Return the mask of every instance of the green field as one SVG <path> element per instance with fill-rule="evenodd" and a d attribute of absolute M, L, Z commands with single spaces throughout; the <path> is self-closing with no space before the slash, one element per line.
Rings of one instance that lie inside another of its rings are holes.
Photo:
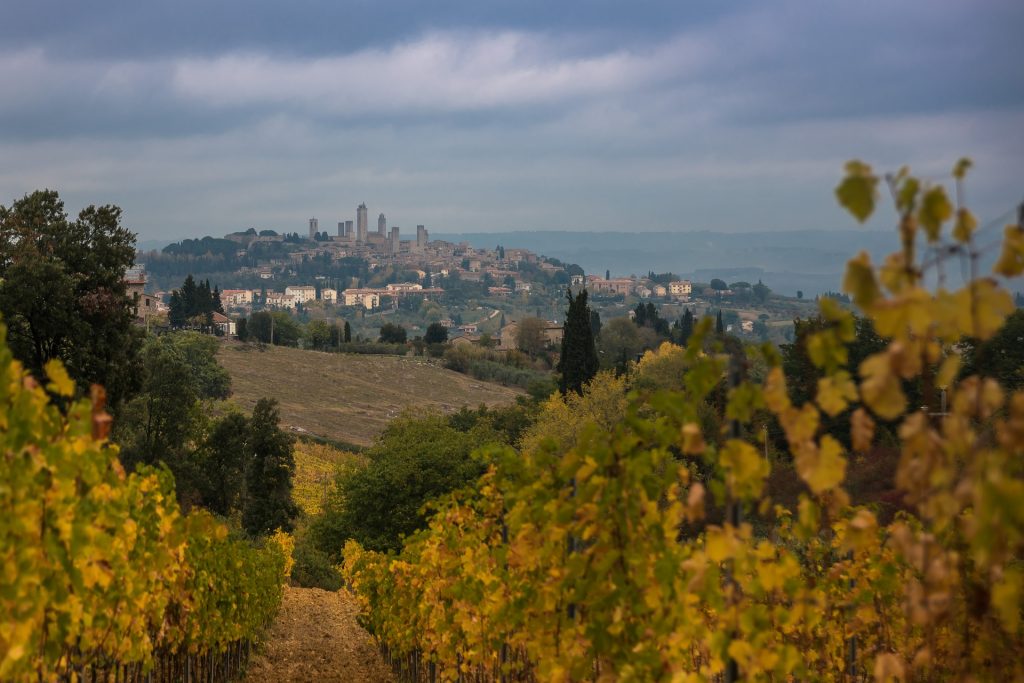
<path fill-rule="evenodd" d="M 494 405 L 512 402 L 521 390 L 480 381 L 443 368 L 436 360 L 408 357 L 327 353 L 224 341 L 217 359 L 232 375 L 232 399 L 248 412 L 260 397 L 274 397 L 280 402 L 282 425 L 293 430 L 361 446 L 369 445 L 389 421 L 405 412 L 454 412 L 463 406 Z"/>

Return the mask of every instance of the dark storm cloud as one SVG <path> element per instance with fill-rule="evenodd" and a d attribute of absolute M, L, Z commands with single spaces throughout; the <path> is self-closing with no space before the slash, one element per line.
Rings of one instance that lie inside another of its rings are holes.
<path fill-rule="evenodd" d="M 680 2 L 622 2 L 609 0 L 575 3 L 540 0 L 503 0 L 491 2 L 443 0 L 418 0 L 337 2 L 329 0 L 298 0 L 291 2 L 180 0 L 169 4 L 131 1 L 79 2 L 72 0 L 42 0 L 35 2 L 19 2 L 5 12 L 5 21 L 0 24 L 0 42 L 14 49 L 41 46 L 51 52 L 86 58 L 165 57 L 184 54 L 207 55 L 236 50 L 256 50 L 306 56 L 344 53 L 397 41 L 412 35 L 457 27 L 468 30 L 502 29 L 562 33 L 590 32 L 603 35 L 605 43 L 642 42 L 671 34 L 682 24 L 696 25 L 735 11 L 711 0 Z"/>
<path fill-rule="evenodd" d="M 1024 155 L 1024 43 L 1015 35 L 1024 21 L 1024 4 L 1016 1 L 809 2 L 368 2 L 185 2 L 21 3 L 5 9 L 0 39 L 0 202 L 38 186 L 59 187 L 75 199 L 123 203 L 144 236 L 193 234 L 255 224 L 301 223 L 306 214 L 337 215 L 366 198 L 408 224 L 435 222 L 447 229 L 567 228 L 626 229 L 809 227 L 838 224 L 830 190 L 844 159 L 858 155 L 885 166 L 909 163 L 937 177 L 962 153 L 978 161 L 975 199 L 992 212 L 1019 198 Z"/>

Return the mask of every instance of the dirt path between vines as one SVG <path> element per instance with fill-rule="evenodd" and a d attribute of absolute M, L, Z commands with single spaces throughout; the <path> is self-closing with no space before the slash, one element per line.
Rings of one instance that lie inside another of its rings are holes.
<path fill-rule="evenodd" d="M 381 657 L 370 636 L 356 621 L 357 608 L 353 600 L 344 591 L 332 592 L 322 590 L 286 587 L 280 611 L 270 631 L 265 651 L 252 659 L 246 680 L 251 683 L 319 682 L 372 683 L 393 683 L 395 679 Z"/>

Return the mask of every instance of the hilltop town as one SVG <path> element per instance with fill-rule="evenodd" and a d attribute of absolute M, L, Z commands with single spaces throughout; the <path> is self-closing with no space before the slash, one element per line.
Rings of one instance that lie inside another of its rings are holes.
<path fill-rule="evenodd" d="M 543 337 L 550 346 L 558 345 L 567 290 L 587 287 L 593 307 L 604 320 L 632 315 L 637 304 L 653 304 L 660 317 L 673 322 L 688 309 L 696 315 L 713 315 L 722 310 L 728 332 L 784 341 L 792 320 L 805 306 L 802 300 L 774 295 L 765 283 L 728 282 L 715 278 L 703 284 L 670 273 L 617 276 L 585 273 L 580 266 L 509 245 L 489 247 L 431 239 L 427 227 L 419 224 L 408 238 L 380 212 L 371 231 L 366 203 L 358 205 L 355 220 L 338 221 L 335 234 L 322 230 L 318 219 L 310 218 L 306 234 L 254 229 L 175 243 L 158 252 L 141 252 L 129 282 L 142 302 L 140 314 L 154 324 L 165 324 L 172 294 L 189 274 L 215 289 L 224 313 L 215 313 L 217 331 L 234 335 L 237 321 L 260 311 L 285 311 L 304 324 L 316 319 L 349 322 L 355 339 L 377 340 L 379 328 L 386 322 L 407 328 L 411 338 L 422 335 L 431 323 L 440 323 L 452 343 L 484 343 L 504 350 L 518 347 L 519 322 L 528 317 L 544 320 Z"/>

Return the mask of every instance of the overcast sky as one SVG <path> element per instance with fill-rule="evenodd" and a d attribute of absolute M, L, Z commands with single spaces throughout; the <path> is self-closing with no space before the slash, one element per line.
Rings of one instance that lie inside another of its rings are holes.
<path fill-rule="evenodd" d="M 282 2 L 178 0 L 174 3 L 12 0 L 0 21 L 0 204 L 43 186 L 59 190 L 73 212 L 89 203 L 117 203 L 141 239 L 174 239 L 254 227 L 303 232 L 312 215 L 330 232 L 362 202 L 407 231 L 423 222 L 434 232 L 505 230 L 729 230 L 849 227 L 853 222 L 836 208 L 832 194 L 845 160 L 857 156 L 890 171 L 905 163 L 938 181 L 962 154 L 976 160 L 968 197 L 983 219 L 999 215 L 1024 197 L 1024 1 L 1014 0 L 705 1 L 555 2 L 548 0 L 394 2 L 319 0 Z"/>

